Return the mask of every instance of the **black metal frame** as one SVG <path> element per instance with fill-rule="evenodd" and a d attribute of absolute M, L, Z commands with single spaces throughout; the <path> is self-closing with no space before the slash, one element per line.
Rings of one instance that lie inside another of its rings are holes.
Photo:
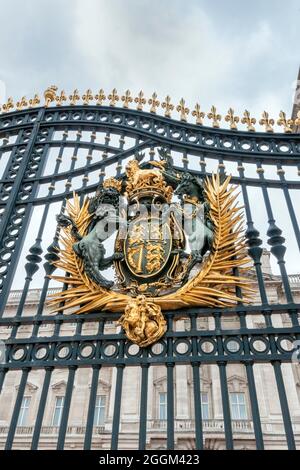
<path fill-rule="evenodd" d="M 283 166 L 296 166 L 300 172 L 300 135 L 252 133 L 207 128 L 181 122 L 140 111 L 102 106 L 63 106 L 54 108 L 43 108 L 14 112 L 0 116 L 0 138 L 4 139 L 0 154 L 10 151 L 10 156 L 0 183 L 0 294 L 0 327 L 12 326 L 11 336 L 6 343 L 6 362 L 0 366 L 0 392 L 8 370 L 21 370 L 22 374 L 6 443 L 6 449 L 12 448 L 21 404 L 29 373 L 32 368 L 44 369 L 45 374 L 32 441 L 32 449 L 38 448 L 43 416 L 52 373 L 55 368 L 69 368 L 64 406 L 57 444 L 58 449 L 64 448 L 74 380 L 78 366 L 93 368 L 84 449 L 90 449 L 92 440 L 93 418 L 100 367 L 115 366 L 117 372 L 111 448 L 116 450 L 118 442 L 123 373 L 126 366 L 137 366 L 141 368 L 141 386 L 139 448 L 144 450 L 146 442 L 148 372 L 151 365 L 165 365 L 167 369 L 167 448 L 174 449 L 174 399 L 173 395 L 174 369 L 175 364 L 190 364 L 193 371 L 195 415 L 195 449 L 203 449 L 203 434 L 200 401 L 200 364 L 217 364 L 219 369 L 224 420 L 226 448 L 233 449 L 233 437 L 227 383 L 226 366 L 230 363 L 244 363 L 247 376 L 256 444 L 258 449 L 263 449 L 264 445 L 253 371 L 253 365 L 257 363 L 272 363 L 277 385 L 288 448 L 295 449 L 295 441 L 281 368 L 282 362 L 291 362 L 291 352 L 283 348 L 283 342 L 300 340 L 300 330 L 298 316 L 299 304 L 294 303 L 284 261 L 285 248 L 281 230 L 276 225 L 267 188 L 278 188 L 283 191 L 297 242 L 300 248 L 299 227 L 289 192 L 290 189 L 300 189 L 300 182 L 285 180 Z M 100 178 L 107 166 L 116 163 L 116 174 L 121 175 L 123 160 L 149 147 L 150 152 L 161 145 L 182 154 L 182 168 L 189 169 L 189 154 L 199 158 L 199 171 L 188 170 L 206 176 L 205 158 L 211 158 L 218 161 L 220 173 L 226 173 L 225 161 L 237 161 L 239 174 L 231 180 L 240 185 L 245 205 L 249 251 L 254 263 L 261 304 L 246 306 L 241 303 L 232 309 L 209 309 L 201 308 L 165 313 L 168 323 L 168 331 L 160 342 L 162 349 L 158 355 L 150 348 L 142 350 L 135 356 L 130 353 L 129 344 L 124 334 L 104 334 L 105 321 L 117 320 L 118 315 L 110 312 L 76 316 L 44 315 L 43 310 L 49 283 L 48 275 L 54 271 L 50 261 L 55 258 L 58 239 L 57 230 L 45 256 L 45 276 L 36 316 L 23 316 L 23 309 L 33 276 L 38 271 L 42 256 L 41 244 L 50 205 L 61 200 L 62 207 L 72 194 L 70 190 L 72 178 L 82 176 L 82 187 L 76 191 L 81 197 L 94 191 L 97 184 L 88 184 L 89 172 L 101 170 Z M 261 188 L 268 216 L 267 233 L 271 252 L 277 258 L 287 304 L 269 304 L 261 266 L 262 242 L 253 222 L 247 189 L 250 185 Z M 18 260 L 29 225 L 32 211 L 36 205 L 44 207 L 37 237 L 27 256 L 26 279 L 16 314 L 13 318 L 3 316 Z M 60 148 L 53 174 L 43 174 L 49 150 L 53 146 Z M 236 330 L 223 330 L 220 319 L 230 314 L 238 315 L 241 327 Z M 258 313 L 265 317 L 265 329 L 247 329 L 246 318 Z M 68 147 L 75 149 L 68 171 L 59 172 L 63 152 Z M 207 331 L 197 329 L 197 317 L 214 317 L 215 329 Z M 291 327 L 273 327 L 272 319 L 280 313 L 289 313 Z M 174 321 L 183 315 L 190 320 L 190 330 L 182 332 L 172 330 Z M 61 324 L 76 321 L 75 336 L 60 337 Z M 91 336 L 82 334 L 83 323 L 99 321 L 98 334 Z M 249 178 L 244 175 L 243 162 L 256 164 L 259 179 Z M 49 338 L 38 337 L 39 329 L 43 323 L 55 325 L 53 337 Z M 277 165 L 278 179 L 264 179 L 263 167 L 268 164 Z M 87 149 L 87 165 L 75 169 L 76 156 L 80 148 Z M 23 325 L 33 325 L 32 337 L 24 339 L 17 338 L 18 329 Z M 234 338 L 240 346 L 238 351 L 233 353 L 225 345 Z M 54 184 L 65 180 L 66 190 L 54 195 Z M 47 196 L 38 197 L 38 188 L 45 183 L 50 184 Z M 111 132 L 120 136 L 119 147 L 109 145 Z M 92 346 L 91 357 L 85 358 L 80 354 L 84 345 Z M 96 132 L 106 132 L 105 144 L 95 142 Z M 94 150 L 102 151 L 102 158 L 93 164 L 91 155 Z M 129 149 L 124 149 L 125 136 L 133 138 L 135 143 Z M 263 353 L 254 347 L 257 340 L 262 340 L 266 347 Z M 81 139 L 81 131 L 91 132 L 90 142 Z M 70 350 L 64 359 L 59 358 L 59 352 L 64 346 Z M 47 349 L 43 359 L 37 358 L 37 351 L 43 346 Z M 51 139 L 57 129 L 64 132 L 61 140 Z M 67 140 L 67 134 L 70 130 L 78 132 L 75 140 Z M 106 345 L 113 345 L 114 355 L 106 356 Z M 210 342 L 213 350 L 208 354 L 203 346 L 203 342 Z M 187 351 L 183 354 L 178 349 L 179 343 L 185 343 Z M 15 143 L 10 143 L 9 137 L 16 135 Z M 16 350 L 22 355 L 16 359 Z"/>

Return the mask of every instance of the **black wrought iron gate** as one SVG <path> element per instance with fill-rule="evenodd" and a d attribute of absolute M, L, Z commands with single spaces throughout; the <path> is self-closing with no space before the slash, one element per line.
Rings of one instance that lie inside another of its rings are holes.
<path fill-rule="evenodd" d="M 285 200 L 285 214 L 294 232 L 290 235 L 300 245 L 299 228 L 291 194 L 300 189 L 300 134 L 250 132 L 204 127 L 142 111 L 112 106 L 85 104 L 21 110 L 0 115 L 0 155 L 3 169 L 0 184 L 0 287 L 1 291 L 0 324 L 5 345 L 5 356 L 0 365 L 0 390 L 4 388 L 9 374 L 21 373 L 6 438 L 5 449 L 13 448 L 25 388 L 32 371 L 39 369 L 44 377 L 31 436 L 31 449 L 38 449 L 52 373 L 61 367 L 68 370 L 62 414 L 57 439 L 57 449 L 64 448 L 75 378 L 80 368 L 91 368 L 92 374 L 83 448 L 91 448 L 97 387 L 102 368 L 111 367 L 116 370 L 114 405 L 111 434 L 111 449 L 118 449 L 123 375 L 127 367 L 138 367 L 141 371 L 139 426 L 137 448 L 145 449 L 147 441 L 147 427 L 148 377 L 150 368 L 161 364 L 166 367 L 167 399 L 166 448 L 174 449 L 174 437 L 178 431 L 175 425 L 174 380 L 174 366 L 186 364 L 192 368 L 192 400 L 193 406 L 192 447 L 199 449 L 205 447 L 205 421 L 201 415 L 200 396 L 202 367 L 208 364 L 217 366 L 219 372 L 223 417 L 222 429 L 227 450 L 234 447 L 234 421 L 231 416 L 227 376 L 228 364 L 242 364 L 246 372 L 251 412 L 251 427 L 257 449 L 265 448 L 254 370 L 257 363 L 272 366 L 276 382 L 287 446 L 290 450 L 296 447 L 293 426 L 282 368 L 282 363 L 290 363 L 295 341 L 300 339 L 298 312 L 299 304 L 295 303 L 285 264 L 285 240 L 287 228 L 278 226 L 277 204 L 272 204 L 270 193 L 275 188 Z M 132 352 L 123 332 L 106 333 L 106 324 L 117 319 L 119 315 L 108 312 L 67 316 L 63 314 L 51 315 L 44 308 L 50 280 L 47 276 L 54 271 L 51 262 L 55 257 L 59 233 L 53 221 L 49 227 L 48 218 L 59 212 L 74 189 L 82 197 L 93 192 L 104 175 L 120 175 L 127 160 L 137 152 L 144 151 L 153 158 L 157 148 L 162 146 L 170 150 L 178 167 L 203 175 L 216 171 L 232 173 L 232 182 L 240 186 L 245 212 L 249 252 L 254 264 L 250 274 L 257 283 L 257 303 L 246 306 L 241 303 L 234 309 L 195 309 L 167 312 L 168 332 L 156 347 Z M 282 287 L 285 301 L 278 303 L 269 298 L 265 280 L 272 280 L 272 275 L 264 275 L 261 262 L 262 242 L 260 236 L 268 242 L 271 254 L 278 264 L 280 273 L 276 278 Z M 41 291 L 37 305 L 29 313 L 26 309 L 32 281 L 40 278 Z M 8 310 L 8 300 L 13 283 L 21 290 L 13 316 Z M 265 207 L 267 217 L 258 232 L 256 226 L 257 205 Z M 73 336 L 61 336 L 61 330 L 66 323 L 77 324 Z M 88 322 L 97 322 L 98 332 L 87 335 L 84 330 Z M 223 320 L 234 316 L 240 325 L 229 329 L 224 326 Z M 249 327 L 252 315 L 261 315 L 263 326 Z M 182 331 L 175 329 L 177 320 L 184 317 L 189 326 Z M 199 327 L 199 319 L 213 320 L 213 327 L 205 329 Z M 52 336 L 43 336 L 43 325 L 53 325 Z M 278 325 L 277 318 L 286 313 L 288 323 Z M 24 255 L 26 255 L 25 278 L 20 285 L 24 267 Z M 21 335 L 24 327 L 31 329 L 29 335 Z M 256 190 L 251 202 L 248 194 Z M 50 246 L 45 251 L 45 239 Z M 252 175 L 246 175 L 251 166 Z M 269 168 L 274 171 L 269 178 Z"/>

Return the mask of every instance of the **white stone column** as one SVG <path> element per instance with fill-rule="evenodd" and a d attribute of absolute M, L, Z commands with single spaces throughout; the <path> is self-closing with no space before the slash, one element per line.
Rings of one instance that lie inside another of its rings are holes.
<path fill-rule="evenodd" d="M 209 365 L 212 384 L 212 398 L 213 418 L 216 419 L 223 419 L 222 398 L 221 394 L 220 381 L 218 366 L 210 366 Z"/>
<path fill-rule="evenodd" d="M 112 421 L 113 417 L 115 401 L 116 380 L 117 367 L 112 367 L 111 387 L 110 392 L 109 406 L 108 417 L 109 421 Z"/>
<path fill-rule="evenodd" d="M 128 367 L 124 369 L 123 385 L 122 392 L 121 415 L 121 421 L 126 422 L 137 422 L 139 418 L 140 396 L 141 368 L 139 367 Z"/>
<path fill-rule="evenodd" d="M 148 392 L 147 411 L 147 419 L 150 420 L 155 419 L 154 406 L 154 391 L 153 372 L 153 366 L 149 366 L 148 377 Z"/>
<path fill-rule="evenodd" d="M 189 419 L 189 404 L 188 387 L 187 366 L 185 365 L 176 365 L 175 368 L 176 397 L 176 415 L 175 415 L 177 419 Z"/>

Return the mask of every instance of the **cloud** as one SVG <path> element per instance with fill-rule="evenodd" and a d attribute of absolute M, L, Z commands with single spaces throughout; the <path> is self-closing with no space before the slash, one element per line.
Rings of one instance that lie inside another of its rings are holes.
<path fill-rule="evenodd" d="M 293 91 L 292 84 L 298 74 L 299 54 L 296 46 L 299 41 L 299 20 L 300 12 L 298 0 L 292 0 L 284 3 L 279 0 L 252 1 L 250 5 L 236 0 L 210 2 L 199 0 L 63 0 L 31 0 L 27 2 L 12 0 L 2 5 L 2 19 L 0 31 L 0 79 L 5 83 L 7 94 L 18 98 L 24 94 L 30 97 L 36 92 L 42 93 L 47 86 L 54 83 L 69 92 L 76 88 L 82 92 L 89 88 L 96 92 L 101 86 L 107 93 L 115 86 L 121 95 L 128 87 L 135 94 L 142 88 L 148 97 L 155 90 L 161 100 L 169 93 L 175 105 L 183 95 L 191 109 L 197 100 L 206 113 L 214 103 L 223 116 L 231 105 L 240 116 L 246 107 L 258 118 L 264 109 L 270 112 L 271 117 L 276 118 L 281 109 L 291 112 Z M 266 230 L 265 215 L 261 204 L 256 209 L 254 215 L 264 238 Z M 288 230 L 287 237 L 289 264 L 292 270 L 298 270 Z M 286 228 L 285 218 L 279 226 Z"/>
<path fill-rule="evenodd" d="M 277 78 L 270 74 L 276 63 L 281 34 L 274 30 L 270 22 L 271 17 L 267 19 L 260 17 L 250 31 L 246 21 L 244 27 L 229 35 L 230 25 L 225 23 L 220 29 L 219 15 L 215 16 L 204 7 L 208 3 L 189 1 L 189 8 L 184 8 L 182 1 L 173 1 L 170 9 L 170 1 L 162 0 L 158 2 L 113 0 L 109 2 L 101 0 L 88 0 L 84 2 L 77 0 L 74 7 L 75 18 L 74 43 L 82 62 L 82 67 L 90 82 L 110 89 L 115 86 L 121 91 L 129 88 L 136 92 L 142 88 L 149 96 L 155 89 L 163 99 L 169 93 L 176 102 L 184 95 L 190 107 L 198 100 L 207 110 L 214 102 L 224 114 L 231 105 L 240 111 L 250 107 L 255 108 L 260 101 L 257 97 L 267 94 L 279 103 L 276 113 L 284 106 L 290 106 L 290 81 L 281 80 L 279 85 Z"/>
<path fill-rule="evenodd" d="M 251 7 L 235 0 L 224 3 L 189 0 L 188 4 L 182 0 L 66 0 L 62 1 L 31 0 L 25 4 L 20 0 L 13 0 L 2 7 L 3 20 L 0 31 L 0 49 L 1 55 L 0 78 L 5 81 L 8 94 L 18 98 L 23 94 L 31 95 L 37 91 L 41 92 L 50 84 L 55 83 L 69 92 L 78 87 L 82 92 L 91 86 L 95 91 L 102 86 L 109 91 L 115 86 L 122 92 L 129 88 L 135 93 L 142 88 L 149 96 L 155 89 L 162 99 L 169 93 L 176 102 L 184 95 L 190 108 L 198 100 L 207 111 L 214 103 L 224 115 L 230 105 L 238 111 L 248 108 L 255 112 L 262 111 L 255 108 L 261 97 L 272 94 L 279 102 L 279 108 L 291 109 L 291 85 L 296 76 L 298 64 L 297 48 L 289 46 L 298 40 L 297 17 L 297 1 L 290 1 L 287 6 L 276 0 L 261 2 L 253 0 Z"/>

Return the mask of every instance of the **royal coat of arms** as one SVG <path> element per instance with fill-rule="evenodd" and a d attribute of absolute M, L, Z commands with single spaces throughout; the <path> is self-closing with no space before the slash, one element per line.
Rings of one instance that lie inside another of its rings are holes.
<path fill-rule="evenodd" d="M 194 174 L 174 168 L 171 154 L 160 148 L 159 159 L 142 163 L 145 154 L 139 155 L 127 163 L 124 175 L 118 178 L 109 177 L 100 184 L 93 199 L 86 198 L 81 205 L 75 193 L 73 202 L 67 201 L 67 212 L 56 217 L 61 228 L 59 253 L 55 266 L 67 272 L 66 276 L 51 276 L 56 280 L 66 284 L 69 288 L 53 295 L 49 301 L 56 311 L 69 310 L 75 313 L 85 313 L 93 311 L 107 311 L 120 312 L 120 322 L 128 338 L 142 348 L 159 340 L 167 330 L 163 311 L 199 306 L 222 307 L 233 305 L 242 300 L 236 289 L 243 293 L 243 301 L 247 302 L 251 292 L 243 271 L 248 261 L 243 231 L 241 210 L 236 203 L 236 188 L 230 184 L 230 176 L 221 179 L 219 173 L 205 180 Z M 107 279 L 102 271 L 113 266 L 115 274 L 115 280 Z M 105 243 L 113 244 L 113 255 L 106 256 Z"/>

